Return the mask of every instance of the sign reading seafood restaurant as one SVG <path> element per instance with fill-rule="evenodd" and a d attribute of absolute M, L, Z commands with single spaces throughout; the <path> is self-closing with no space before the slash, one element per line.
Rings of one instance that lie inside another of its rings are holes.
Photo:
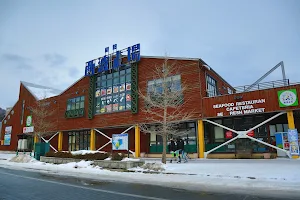
<path fill-rule="evenodd" d="M 248 114 L 261 113 L 265 112 L 265 107 L 256 107 L 257 104 L 263 104 L 267 101 L 264 99 L 256 99 L 258 100 L 253 100 L 238 102 L 233 103 L 232 101 L 231 103 L 217 104 L 213 105 L 214 110 L 215 109 L 226 108 L 226 111 L 229 112 L 229 115 L 239 115 Z M 223 116 L 224 114 L 223 112 L 219 112 L 218 114 L 217 112 L 217 116 Z"/>

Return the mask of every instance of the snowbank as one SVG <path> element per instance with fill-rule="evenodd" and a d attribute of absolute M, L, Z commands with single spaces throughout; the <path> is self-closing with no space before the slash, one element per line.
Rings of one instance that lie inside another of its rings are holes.
<path fill-rule="evenodd" d="M 146 163 L 140 167 L 129 169 L 129 171 L 144 172 L 161 172 L 166 170 L 167 167 L 168 166 L 160 162 L 156 162 L 154 163 Z"/>
<path fill-rule="evenodd" d="M 94 166 L 91 161 L 83 161 L 76 163 L 72 163 L 57 165 L 39 162 L 22 163 L 10 162 L 7 160 L 0 160 L 0 166 L 12 169 L 25 170 L 39 170 L 39 172 L 51 173 L 64 176 L 71 176 L 80 177 L 103 180 L 121 180 L 127 182 L 133 182 L 147 184 L 151 184 L 197 191 L 201 188 L 201 191 L 216 192 L 228 191 L 247 194 L 260 194 L 271 195 L 278 198 L 282 195 L 293 195 L 300 199 L 300 185 L 299 160 L 282 159 L 266 160 L 203 160 L 191 160 L 187 163 L 168 163 L 165 165 L 159 162 L 148 162 L 142 167 L 132 169 L 137 172 L 123 172 L 111 171 Z M 139 173 L 143 171 L 152 171 L 158 170 L 155 174 Z M 160 171 L 157 168 L 165 169 Z M 0 154 L 0 158 L 5 156 Z"/>
<path fill-rule="evenodd" d="M 10 162 L 22 163 L 26 163 L 37 162 L 36 160 L 28 155 L 24 154 L 20 154 L 20 155 L 12 157 L 9 161 Z"/>
<path fill-rule="evenodd" d="M 82 159 L 82 161 L 75 163 L 77 162 L 73 162 L 65 164 L 61 164 L 59 165 L 60 167 L 71 168 L 75 168 L 79 169 L 84 168 L 95 168 L 92 166 L 93 162 L 91 161 L 83 161 Z"/>
<path fill-rule="evenodd" d="M 127 157 L 121 160 L 122 161 L 140 161 L 140 159 L 131 158 L 127 158 Z"/>

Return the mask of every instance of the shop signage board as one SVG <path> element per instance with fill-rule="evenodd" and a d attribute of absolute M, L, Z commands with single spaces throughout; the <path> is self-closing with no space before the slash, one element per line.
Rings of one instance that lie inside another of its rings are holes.
<path fill-rule="evenodd" d="M 284 90 L 278 91 L 278 98 L 279 106 L 281 107 L 298 106 L 299 104 L 299 102 L 297 94 L 297 90 L 295 89 L 291 89 L 287 90 Z"/>
<path fill-rule="evenodd" d="M 229 116 L 239 115 L 252 114 L 263 113 L 265 112 L 265 108 L 264 104 L 266 104 L 266 100 L 264 99 L 255 99 L 257 100 L 252 100 L 236 102 L 233 102 L 218 104 L 213 105 L 213 108 L 219 110 L 219 109 L 226 110 L 226 112 L 219 112 L 218 111 L 217 116 L 226 116 L 231 115 Z"/>
<path fill-rule="evenodd" d="M 288 132 L 279 132 L 275 133 L 276 146 L 280 148 L 285 150 L 289 150 L 289 149 Z M 277 151 L 277 155 L 280 157 L 285 157 L 286 155 L 285 153 L 281 151 Z"/>
<path fill-rule="evenodd" d="M 113 134 L 112 137 L 112 150 L 129 150 L 128 135 L 127 133 L 122 133 L 124 134 Z"/>
<path fill-rule="evenodd" d="M 12 130 L 12 126 L 7 126 L 9 127 L 5 127 L 5 130 L 4 141 L 3 145 L 9 146 L 11 142 L 11 136 Z"/>
<path fill-rule="evenodd" d="M 23 129 L 23 133 L 33 133 L 34 131 L 34 127 L 32 126 L 30 127 L 24 127 Z"/>
<path fill-rule="evenodd" d="M 87 62 L 86 61 L 85 72 L 85 76 L 91 76 L 113 69 L 117 69 L 122 66 L 131 63 L 135 63 L 139 61 L 140 61 L 140 44 L 136 44 L 130 47 L 121 50 L 117 50 L 117 44 L 113 44 L 113 51 L 110 55 L 109 51 L 109 47 L 105 47 L 105 55 L 102 57 L 91 60 Z M 126 59 L 122 59 L 125 55 Z"/>
<path fill-rule="evenodd" d="M 288 133 L 289 148 L 291 155 L 299 155 L 299 142 L 297 129 L 290 129 L 289 128 Z"/>

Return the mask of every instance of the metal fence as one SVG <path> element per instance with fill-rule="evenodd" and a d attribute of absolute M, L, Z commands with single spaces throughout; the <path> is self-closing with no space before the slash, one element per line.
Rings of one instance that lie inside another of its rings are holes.
<path fill-rule="evenodd" d="M 289 79 L 283 79 L 285 80 L 281 80 L 266 82 L 255 84 L 242 86 L 236 87 L 234 88 L 233 93 L 240 93 L 253 91 L 269 89 L 276 88 L 280 87 L 289 86 L 300 84 L 299 82 L 294 83 L 290 83 Z M 207 92 L 206 96 L 209 97 L 221 96 L 229 94 L 230 93 L 224 92 L 222 94 L 222 92 L 214 90 L 215 91 L 207 91 Z"/>
<path fill-rule="evenodd" d="M 241 86 L 233 88 L 235 89 L 235 93 L 249 92 L 250 91 L 263 90 L 268 89 L 281 87 L 285 86 L 289 86 L 290 84 L 289 79 L 283 79 L 285 80 L 281 80 L 266 82 L 250 85 Z"/>

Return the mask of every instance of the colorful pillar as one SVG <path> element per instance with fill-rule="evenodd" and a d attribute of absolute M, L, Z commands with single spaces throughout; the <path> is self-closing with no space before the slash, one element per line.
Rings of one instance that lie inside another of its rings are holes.
<path fill-rule="evenodd" d="M 140 129 L 138 125 L 135 125 L 135 157 L 140 157 Z"/>
<path fill-rule="evenodd" d="M 37 143 L 38 143 L 38 136 L 36 134 L 34 137 L 34 144 Z"/>
<path fill-rule="evenodd" d="M 204 158 L 205 147 L 204 138 L 204 127 L 203 120 L 198 120 L 198 157 L 200 158 Z"/>
<path fill-rule="evenodd" d="M 63 139 L 63 132 L 59 132 L 58 137 L 58 151 L 62 151 Z"/>
<path fill-rule="evenodd" d="M 295 125 L 294 120 L 293 111 L 287 111 L 288 124 L 288 128 L 291 129 L 295 129 Z M 293 155 L 292 158 L 295 159 L 299 158 L 299 156 L 295 155 Z"/>
<path fill-rule="evenodd" d="M 94 150 L 96 150 L 95 145 L 95 130 L 93 129 L 91 129 L 90 138 L 90 150 L 96 151 Z"/>

